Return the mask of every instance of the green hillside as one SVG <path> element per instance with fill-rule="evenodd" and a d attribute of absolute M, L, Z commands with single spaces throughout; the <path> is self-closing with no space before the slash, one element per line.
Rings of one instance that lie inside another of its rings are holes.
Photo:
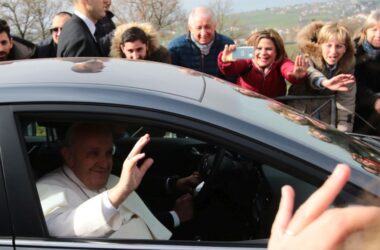
<path fill-rule="evenodd" d="M 369 13 L 370 11 L 380 7 L 380 0 L 336 0 L 320 3 L 302 4 L 281 8 L 273 8 L 262 10 L 233 14 L 229 15 L 229 21 L 234 20 L 238 20 L 239 25 L 242 27 L 251 29 L 276 28 L 286 29 L 287 28 L 297 28 L 313 20 L 333 21 L 342 19 L 362 13 Z"/>
<path fill-rule="evenodd" d="M 261 11 L 247 12 L 246 13 L 234 14 L 230 16 L 230 19 L 238 19 L 241 26 L 253 28 L 266 28 L 270 27 L 283 28 L 289 28 L 293 27 L 297 25 L 299 13 L 295 11 L 292 11 L 284 13 L 279 13 L 275 14 L 270 11 L 266 10 Z"/>
<path fill-rule="evenodd" d="M 335 21 L 342 20 L 352 33 L 360 27 L 364 21 L 363 16 L 367 14 L 372 10 L 380 8 L 380 0 L 331 0 L 324 2 L 300 4 L 278 8 L 271 8 L 260 10 L 231 14 L 227 15 L 225 22 L 221 25 L 224 29 L 218 31 L 234 39 L 240 44 L 244 44 L 246 39 L 251 32 L 267 28 L 272 28 L 276 29 L 287 43 L 294 43 L 296 35 L 300 28 L 315 20 L 328 21 Z M 164 42 L 170 41 L 174 37 L 187 31 L 184 25 L 179 25 L 174 33 L 172 32 L 162 36 Z M 291 52 L 289 56 L 298 53 L 293 46 L 289 46 Z"/>

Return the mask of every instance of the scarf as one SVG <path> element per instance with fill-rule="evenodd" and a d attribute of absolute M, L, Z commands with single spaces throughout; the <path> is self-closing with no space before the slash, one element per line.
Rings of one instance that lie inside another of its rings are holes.
<path fill-rule="evenodd" d="M 210 51 L 212 45 L 214 41 L 214 38 L 213 39 L 210 43 L 203 45 L 205 44 L 199 44 L 193 36 L 191 33 L 191 39 L 196 45 L 200 50 L 202 55 L 208 55 Z"/>
<path fill-rule="evenodd" d="M 373 60 L 377 59 L 380 55 L 380 49 L 374 48 L 368 41 L 364 41 L 362 45 L 363 49 L 368 57 Z"/>
<path fill-rule="evenodd" d="M 337 64 L 334 65 L 330 65 L 326 63 L 326 65 L 325 63 L 327 73 L 326 77 L 329 79 L 333 77 L 337 69 Z"/>

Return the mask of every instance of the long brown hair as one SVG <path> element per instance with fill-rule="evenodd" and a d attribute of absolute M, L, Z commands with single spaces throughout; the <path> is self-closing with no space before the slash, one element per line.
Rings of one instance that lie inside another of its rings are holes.
<path fill-rule="evenodd" d="M 266 38 L 271 40 L 275 46 L 276 50 L 276 62 L 279 62 L 288 57 L 285 48 L 283 40 L 279 33 L 273 29 L 266 29 L 264 30 L 255 32 L 250 35 L 247 40 L 247 44 L 254 47 L 255 48 L 257 47 L 261 39 L 262 39 Z"/>

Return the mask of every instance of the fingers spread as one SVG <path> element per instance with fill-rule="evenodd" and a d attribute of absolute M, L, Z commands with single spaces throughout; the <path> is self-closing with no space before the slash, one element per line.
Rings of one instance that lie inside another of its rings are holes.
<path fill-rule="evenodd" d="M 374 234 L 378 235 L 379 231 L 380 215 L 380 207 L 374 207 L 354 206 L 352 207 L 332 209 L 327 211 L 317 220 L 306 228 L 302 233 L 304 236 L 311 235 L 316 239 L 323 239 L 323 240 L 316 242 L 318 249 L 334 249 L 338 246 L 342 245 L 342 243 L 354 233 L 361 233 L 363 238 L 364 234 Z M 365 242 L 362 238 L 360 244 L 372 244 L 375 242 Z M 365 238 L 372 238 L 369 235 Z M 360 246 L 356 246 L 357 249 Z"/>
<path fill-rule="evenodd" d="M 342 164 L 338 164 L 332 174 L 319 189 L 310 196 L 307 200 L 296 212 L 292 220 L 289 225 L 288 229 L 296 233 L 299 232 L 318 217 L 329 207 L 350 177 L 350 169 L 348 165 Z"/>
<path fill-rule="evenodd" d="M 281 190 L 281 194 L 282 194 L 280 203 L 279 208 L 271 229 L 272 235 L 276 235 L 280 236 L 283 234 L 287 227 L 292 217 L 294 204 L 294 200 L 295 194 L 293 188 L 289 186 L 284 186 Z"/>
<path fill-rule="evenodd" d="M 150 140 L 150 138 L 149 134 L 146 134 L 140 138 L 136 143 L 133 148 L 130 152 L 128 156 L 128 158 L 131 158 L 140 153 L 146 144 L 148 144 Z"/>
<path fill-rule="evenodd" d="M 339 75 L 338 75 L 332 78 L 335 83 L 336 83 L 340 82 L 338 83 L 350 84 L 355 82 L 355 77 L 353 75 L 349 74 L 341 74 Z"/>
<path fill-rule="evenodd" d="M 293 63 L 297 66 L 300 66 L 301 64 L 301 57 L 300 56 L 296 56 L 295 61 L 295 63 Z"/>
<path fill-rule="evenodd" d="M 128 156 L 125 160 L 123 164 L 123 168 L 126 167 L 130 169 L 134 166 L 136 166 L 137 162 L 145 157 L 145 153 L 141 153 L 136 155 L 135 155 L 131 157 L 132 156 Z"/>
<path fill-rule="evenodd" d="M 149 159 L 146 159 L 140 167 L 140 172 L 141 170 L 142 175 L 146 175 L 145 174 L 149 168 L 153 165 L 154 161 L 152 158 L 147 158 Z"/>

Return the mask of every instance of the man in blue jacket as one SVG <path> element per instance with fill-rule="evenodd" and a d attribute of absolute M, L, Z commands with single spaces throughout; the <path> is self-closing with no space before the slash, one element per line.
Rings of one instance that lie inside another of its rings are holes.
<path fill-rule="evenodd" d="M 225 79 L 227 78 L 218 70 L 217 59 L 218 55 L 224 48 L 226 44 L 234 44 L 234 41 L 230 38 L 216 32 L 216 26 L 217 24 L 215 16 L 212 10 L 206 7 L 197 7 L 192 10 L 189 16 L 188 25 L 189 32 L 176 38 L 169 43 L 168 48 L 171 54 L 172 60 L 172 64 L 189 68 L 209 74 L 218 77 Z"/>

